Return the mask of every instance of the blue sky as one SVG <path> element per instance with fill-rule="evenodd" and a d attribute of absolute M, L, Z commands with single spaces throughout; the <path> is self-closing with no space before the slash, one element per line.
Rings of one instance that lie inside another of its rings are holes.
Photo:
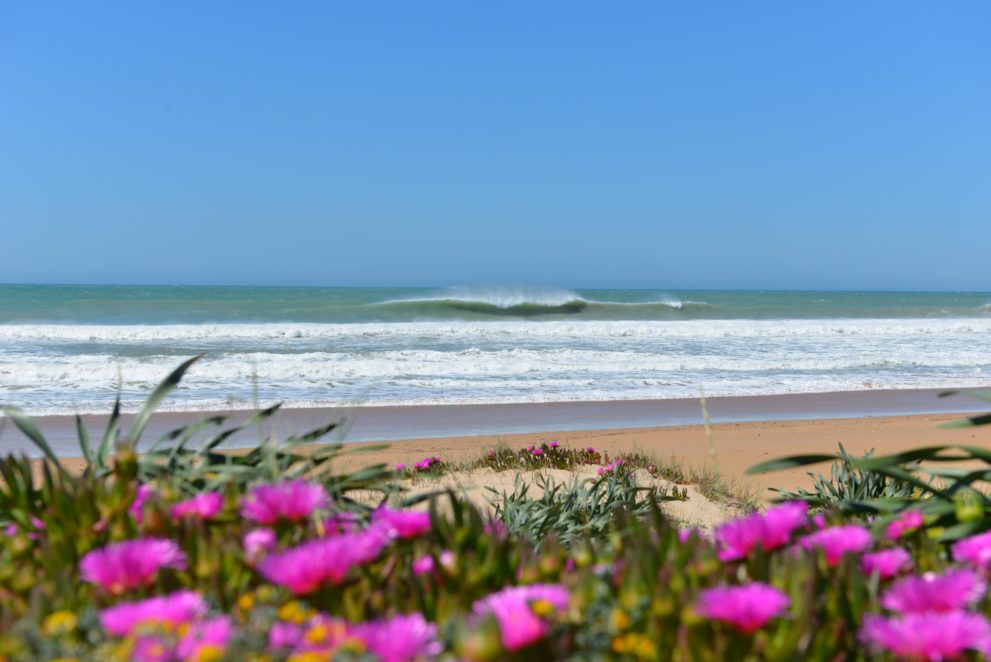
<path fill-rule="evenodd" d="M 0 10 L 0 226 L 4 232 L 0 282 L 408 285 L 521 282 L 587 287 L 991 290 L 991 38 L 991 2 L 664 3 L 169 2 L 5 3 Z"/>

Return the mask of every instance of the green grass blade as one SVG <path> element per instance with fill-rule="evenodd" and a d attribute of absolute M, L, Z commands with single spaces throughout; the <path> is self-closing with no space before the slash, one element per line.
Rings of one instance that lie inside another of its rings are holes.
<path fill-rule="evenodd" d="M 942 424 L 939 428 L 947 429 L 962 428 L 979 426 L 991 424 L 991 414 L 984 414 L 977 416 L 959 419 Z"/>
<path fill-rule="evenodd" d="M 747 469 L 746 474 L 755 474 L 794 468 L 838 460 L 840 456 L 833 454 L 806 454 L 804 455 L 797 455 L 780 458 L 757 464 Z"/>
<path fill-rule="evenodd" d="M 944 445 L 938 446 L 924 447 L 903 452 L 883 456 L 858 459 L 851 460 L 851 464 L 860 470 L 871 470 L 925 461 L 956 461 L 969 459 L 967 457 L 939 455 L 942 451 L 956 448 L 952 446 Z"/>
<path fill-rule="evenodd" d="M 941 398 L 961 395 L 970 397 L 987 402 L 991 402 L 991 390 L 977 389 L 979 390 L 954 390 L 942 392 L 937 396 Z"/>
<path fill-rule="evenodd" d="M 81 416 L 77 414 L 75 417 L 78 437 L 80 448 L 87 464 L 91 464 L 93 460 L 92 450 L 89 441 L 89 434 L 82 420 Z"/>
<path fill-rule="evenodd" d="M 0 407 L 0 409 L 21 431 L 51 462 L 55 464 L 63 475 L 68 476 L 69 474 L 60 463 L 58 457 L 53 450 L 32 420 L 19 409 L 12 407 Z"/>
<path fill-rule="evenodd" d="M 107 425 L 100 443 L 94 463 L 100 468 L 106 468 L 108 465 L 107 460 L 110 450 L 115 443 L 120 426 L 120 397 L 118 393 L 116 398 L 113 410 L 108 420 Z"/>
<path fill-rule="evenodd" d="M 188 369 L 204 355 L 200 354 L 189 359 L 181 364 L 163 380 L 147 399 L 140 412 L 136 415 L 128 436 L 128 442 L 136 444 L 153 414 L 159 405 L 177 386 Z"/>

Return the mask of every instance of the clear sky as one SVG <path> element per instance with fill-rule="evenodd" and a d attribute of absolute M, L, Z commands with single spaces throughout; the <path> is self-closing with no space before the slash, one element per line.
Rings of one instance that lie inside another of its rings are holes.
<path fill-rule="evenodd" d="M 0 282 L 363 285 L 444 285 L 480 282 L 523 282 L 581 287 L 991 290 L 991 2 L 867 2 L 25 2 L 0 5 Z"/>

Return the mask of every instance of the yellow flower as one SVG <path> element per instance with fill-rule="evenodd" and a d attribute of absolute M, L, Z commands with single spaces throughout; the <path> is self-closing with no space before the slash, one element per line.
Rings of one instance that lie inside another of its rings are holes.
<path fill-rule="evenodd" d="M 292 654 L 287 660 L 287 662 L 328 662 L 331 658 L 331 652 L 322 652 L 308 651 Z"/>
<path fill-rule="evenodd" d="M 555 609 L 553 604 L 546 600 L 536 600 L 531 603 L 530 608 L 535 615 L 543 617 L 548 617 L 554 614 Z"/>
<path fill-rule="evenodd" d="M 289 621 L 298 624 L 304 623 L 310 616 L 310 610 L 298 601 L 292 601 L 284 605 L 279 609 L 278 616 L 280 620 Z"/>
<path fill-rule="evenodd" d="M 611 613 L 610 617 L 613 628 L 620 631 L 624 630 L 629 627 L 630 621 L 629 616 L 622 609 L 614 608 Z"/>
<path fill-rule="evenodd" d="M 46 617 L 42 625 L 42 630 L 45 635 L 50 636 L 55 636 L 67 634 L 75 629 L 78 623 L 78 619 L 73 612 L 65 610 L 60 610 L 53 613 Z"/>
<path fill-rule="evenodd" d="M 628 633 L 615 638 L 612 642 L 612 648 L 615 653 L 622 655 L 631 655 L 641 659 L 655 659 L 655 652 L 653 644 L 648 637 L 635 633 Z"/>
<path fill-rule="evenodd" d="M 191 662 L 216 662 L 222 659 L 224 650 L 221 647 L 210 644 L 206 644 L 199 647 L 194 656 L 190 658 Z"/>
<path fill-rule="evenodd" d="M 327 640 L 328 630 L 326 626 L 318 623 L 312 627 L 305 633 L 304 638 L 307 643 L 314 644 L 319 644 L 324 642 Z"/>
<path fill-rule="evenodd" d="M 247 612 L 251 610 L 254 606 L 255 600 L 254 596 L 249 593 L 239 596 L 237 603 L 239 608 L 242 612 Z"/>

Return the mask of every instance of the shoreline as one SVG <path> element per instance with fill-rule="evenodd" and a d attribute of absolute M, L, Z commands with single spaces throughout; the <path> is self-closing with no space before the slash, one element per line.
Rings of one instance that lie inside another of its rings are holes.
<path fill-rule="evenodd" d="M 672 399 L 537 403 L 394 406 L 360 406 L 349 408 L 284 408 L 264 425 L 266 433 L 283 437 L 312 430 L 336 419 L 341 426 L 323 440 L 330 442 L 356 443 L 365 442 L 407 443 L 411 440 L 624 430 L 655 428 L 666 429 L 705 424 L 700 398 L 676 398 Z M 947 389 L 915 389 L 911 390 L 874 390 L 750 396 L 722 396 L 705 398 L 709 424 L 857 419 L 934 414 L 963 414 L 986 411 L 987 404 L 963 394 L 943 399 L 937 396 Z M 209 417 L 227 416 L 225 428 L 241 423 L 254 414 L 254 409 L 154 413 L 138 448 L 146 448 L 162 434 Z M 71 457 L 79 454 L 75 415 L 47 415 L 32 418 L 57 455 Z M 32 444 L 8 422 L 0 430 L 0 454 L 21 453 L 38 456 Z M 222 447 L 235 448 L 256 444 L 259 432 L 253 428 L 235 434 Z M 85 414 L 81 417 L 93 437 L 104 428 L 109 415 Z M 122 430 L 126 431 L 134 414 L 123 414 Z"/>

